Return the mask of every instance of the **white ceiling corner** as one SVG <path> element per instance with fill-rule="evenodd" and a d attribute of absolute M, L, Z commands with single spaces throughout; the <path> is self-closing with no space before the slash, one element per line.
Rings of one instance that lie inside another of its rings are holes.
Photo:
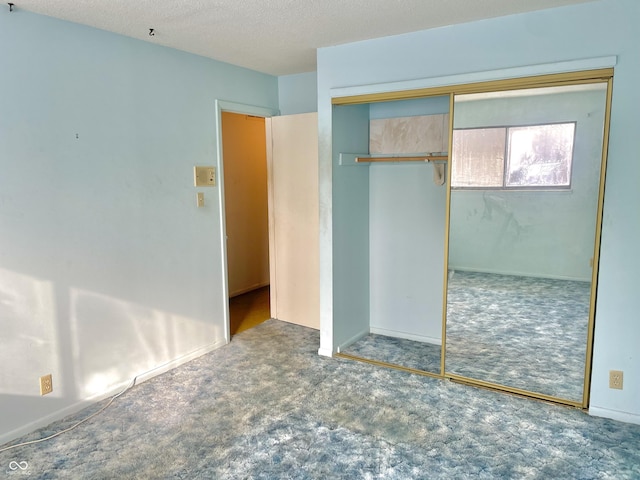
<path fill-rule="evenodd" d="M 151 0 L 13 0 L 16 15 L 20 9 L 98 28 L 274 75 L 284 75 L 316 70 L 316 49 L 324 47 L 489 18 L 586 2 L 593 0 L 417 0 Z M 149 36 L 149 28 L 154 28 L 155 36 Z"/>

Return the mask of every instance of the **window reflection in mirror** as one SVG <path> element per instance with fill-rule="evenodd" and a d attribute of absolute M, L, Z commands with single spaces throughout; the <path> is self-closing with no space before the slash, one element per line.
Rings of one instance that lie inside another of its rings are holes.
<path fill-rule="evenodd" d="M 452 188 L 461 188 L 568 187 L 570 184 L 575 126 L 575 122 L 526 126 L 510 126 L 504 127 L 455 129 L 453 133 L 454 151 L 456 156 L 452 171 Z"/>

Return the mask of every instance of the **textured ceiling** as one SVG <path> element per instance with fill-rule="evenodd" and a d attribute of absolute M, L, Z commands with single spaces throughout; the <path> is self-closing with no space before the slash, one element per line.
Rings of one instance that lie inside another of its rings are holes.
<path fill-rule="evenodd" d="M 312 71 L 316 69 L 316 49 L 323 47 L 511 14 L 586 2 L 595 0 L 241 0 L 13 0 L 15 13 L 21 9 L 83 24 L 275 75 L 282 75 Z M 153 37 L 148 36 L 150 27 L 156 31 Z"/>

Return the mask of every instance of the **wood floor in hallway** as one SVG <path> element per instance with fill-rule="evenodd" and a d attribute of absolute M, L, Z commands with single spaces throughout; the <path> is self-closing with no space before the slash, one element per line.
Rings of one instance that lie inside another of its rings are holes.
<path fill-rule="evenodd" d="M 231 336 L 254 327 L 270 318 L 270 290 L 269 285 L 261 288 L 230 298 L 229 302 L 230 308 L 230 328 Z"/>

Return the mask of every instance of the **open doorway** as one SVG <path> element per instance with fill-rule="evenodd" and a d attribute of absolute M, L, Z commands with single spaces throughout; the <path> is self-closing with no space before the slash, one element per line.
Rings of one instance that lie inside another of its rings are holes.
<path fill-rule="evenodd" d="M 264 117 L 222 111 L 222 152 L 224 160 L 224 197 L 227 244 L 227 269 L 229 300 L 229 322 L 230 336 L 258 325 L 270 317 L 270 296 L 268 193 L 265 121 Z"/>
<path fill-rule="evenodd" d="M 230 341 L 232 335 L 270 318 L 319 329 L 319 277 L 318 166 L 317 113 L 276 116 L 278 112 L 264 108 L 216 100 L 217 133 L 220 180 L 221 228 L 223 251 L 223 298 L 227 308 L 225 312 L 225 338 Z M 245 277 L 243 282 L 236 281 L 238 272 Z"/>

